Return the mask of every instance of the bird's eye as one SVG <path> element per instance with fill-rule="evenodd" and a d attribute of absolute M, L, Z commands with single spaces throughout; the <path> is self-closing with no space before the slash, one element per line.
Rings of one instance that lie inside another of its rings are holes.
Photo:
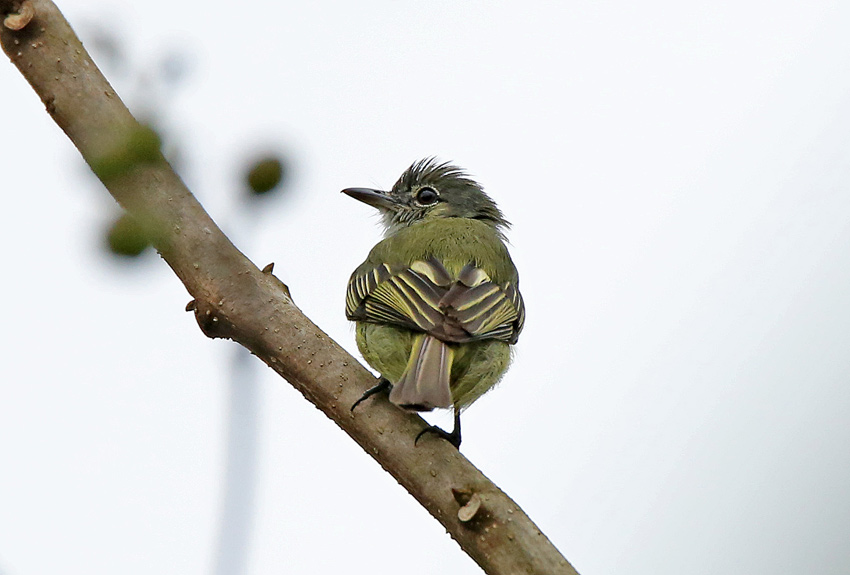
<path fill-rule="evenodd" d="M 419 189 L 416 195 L 416 201 L 420 204 L 424 206 L 430 205 L 436 202 L 439 196 L 436 190 L 430 187 L 424 187 Z"/>

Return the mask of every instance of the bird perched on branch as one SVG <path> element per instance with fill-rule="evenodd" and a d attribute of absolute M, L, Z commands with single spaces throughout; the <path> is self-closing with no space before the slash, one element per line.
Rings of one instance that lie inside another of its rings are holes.
<path fill-rule="evenodd" d="M 428 158 L 412 164 L 389 191 L 349 187 L 342 192 L 380 210 L 386 234 L 349 278 L 346 299 L 346 317 L 356 323 L 356 343 L 365 360 L 382 375 L 381 381 L 362 396 L 350 409 L 377 392 L 389 391 L 389 401 L 413 412 L 452 407 L 454 411 L 454 429 L 450 433 L 433 426 L 424 429 L 415 440 L 430 431 L 460 447 L 460 412 L 498 383 L 511 362 L 511 345 L 516 343 L 524 322 L 524 304 L 518 288 L 518 275 L 504 242 L 504 230 L 509 226 L 498 207 L 476 182 L 457 167 Z"/>

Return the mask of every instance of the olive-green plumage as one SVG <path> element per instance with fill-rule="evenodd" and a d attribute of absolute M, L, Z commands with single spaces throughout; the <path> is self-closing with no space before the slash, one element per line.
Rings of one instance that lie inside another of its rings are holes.
<path fill-rule="evenodd" d="M 455 431 L 451 434 L 437 431 L 458 446 L 460 442 L 459 413 L 499 382 L 511 361 L 511 349 L 524 325 L 524 305 L 518 290 L 518 275 L 504 242 L 502 230 L 509 225 L 493 201 L 457 167 L 427 159 L 411 165 L 389 192 L 352 187 L 342 191 L 379 209 L 386 228 L 385 236 L 350 277 L 346 300 L 346 317 L 357 322 L 356 340 L 363 357 L 392 386 L 390 401 L 407 409 L 428 410 L 438 407 L 455 409 Z"/>

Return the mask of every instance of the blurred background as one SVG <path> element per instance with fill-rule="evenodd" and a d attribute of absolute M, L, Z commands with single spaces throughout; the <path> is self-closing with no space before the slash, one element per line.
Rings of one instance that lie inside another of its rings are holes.
<path fill-rule="evenodd" d="M 215 220 L 258 267 L 273 261 L 301 310 L 354 355 L 358 354 L 343 311 L 346 280 L 381 234 L 372 210 L 338 193 L 347 186 L 389 187 L 412 161 L 430 155 L 456 162 L 477 178 L 514 224 L 509 236 L 529 316 L 513 365 L 502 384 L 465 414 L 463 453 L 516 500 L 582 574 L 850 573 L 850 92 L 850 3 L 833 1 L 716 3 L 304 2 L 205 3 L 176 0 L 160 7 L 126 0 L 64 0 L 59 5 L 131 110 L 157 128 L 172 162 Z M 114 232 L 119 211 L 12 64 L 0 64 L 2 131 L 4 281 L 0 282 L 5 333 L 0 351 L 0 574 L 50 574 L 481 573 L 443 529 L 367 455 L 286 383 L 230 342 L 208 340 L 183 308 L 190 297 L 158 255 Z M 249 193 L 245 174 L 266 158 L 275 187 L 262 197 Z"/>

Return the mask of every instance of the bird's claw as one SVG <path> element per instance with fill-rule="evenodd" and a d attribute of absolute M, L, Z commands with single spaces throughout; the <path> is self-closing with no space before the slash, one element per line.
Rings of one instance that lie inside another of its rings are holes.
<path fill-rule="evenodd" d="M 350 411 L 353 412 L 356 407 L 362 402 L 373 395 L 383 392 L 388 392 L 392 387 L 391 383 L 386 378 L 381 378 L 379 383 L 365 391 L 361 397 L 351 406 Z"/>
<path fill-rule="evenodd" d="M 441 428 L 433 425 L 430 425 L 418 433 L 413 444 L 416 445 L 418 441 L 423 435 L 431 433 L 449 442 L 458 450 L 461 443 L 461 437 L 460 414 L 456 408 L 454 415 L 454 427 L 451 432 L 447 432 Z"/>

